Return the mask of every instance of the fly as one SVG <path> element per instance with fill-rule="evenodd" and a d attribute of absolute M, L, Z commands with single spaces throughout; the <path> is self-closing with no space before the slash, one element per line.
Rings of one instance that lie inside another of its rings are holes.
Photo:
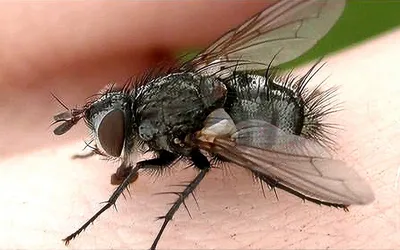
<path fill-rule="evenodd" d="M 221 161 L 229 163 L 233 166 L 248 169 L 257 178 L 273 189 L 279 188 L 305 199 L 319 204 L 347 209 L 351 204 L 364 205 L 374 201 L 374 195 L 368 184 L 343 162 L 331 158 L 328 153 L 333 141 L 329 136 L 330 125 L 324 122 L 324 117 L 338 110 L 333 101 L 335 89 L 322 90 L 321 86 L 311 89 L 306 85 L 319 69 L 317 64 L 305 75 L 298 77 L 282 73 L 278 69 L 279 65 L 296 58 L 315 45 L 331 28 L 341 15 L 345 6 L 345 0 L 282 0 L 273 4 L 238 27 L 229 31 L 193 59 L 168 70 L 154 70 L 138 80 L 129 83 L 120 88 L 112 86 L 89 100 L 82 107 L 65 111 L 54 116 L 55 123 L 61 123 L 53 132 L 57 135 L 64 134 L 83 118 L 93 136 L 93 153 L 120 160 L 121 164 L 113 178 L 118 187 L 103 207 L 76 231 L 64 239 L 66 245 L 89 226 L 101 214 L 113 205 L 121 194 L 141 171 L 159 172 L 173 166 L 178 160 L 187 160 L 197 170 L 197 174 L 181 192 L 167 213 L 160 217 L 163 223 L 151 247 L 155 249 L 167 225 L 186 198 L 192 193 L 211 169 Z M 131 156 L 138 151 L 154 152 L 155 158 L 137 162 Z M 263 76 L 258 75 L 254 72 L 264 71 Z"/>

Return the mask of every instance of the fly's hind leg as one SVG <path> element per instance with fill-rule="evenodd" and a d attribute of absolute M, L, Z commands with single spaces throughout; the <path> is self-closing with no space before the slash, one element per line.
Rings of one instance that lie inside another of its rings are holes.
<path fill-rule="evenodd" d="M 163 216 L 157 218 L 164 220 L 162 225 L 150 249 L 155 249 L 167 225 L 172 219 L 175 213 L 179 208 L 181 204 L 184 204 L 185 199 L 193 192 L 203 179 L 207 173 L 211 169 L 210 164 L 207 158 L 198 150 L 194 150 L 191 154 L 191 159 L 194 165 L 199 171 L 196 177 L 187 185 L 183 191 L 179 192 L 174 192 L 178 197 L 171 207 L 167 213 Z"/>

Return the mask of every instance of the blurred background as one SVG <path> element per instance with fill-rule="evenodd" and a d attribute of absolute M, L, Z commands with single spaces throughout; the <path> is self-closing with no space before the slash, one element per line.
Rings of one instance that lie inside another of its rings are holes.
<path fill-rule="evenodd" d="M 246 1 L 249 5 L 247 11 L 235 1 L 183 1 L 171 4 L 159 1 L 29 1 L 0 2 L 0 121 L 0 197 L 5 204 L 0 210 L 0 249 L 62 249 L 60 239 L 99 207 L 97 202 L 105 200 L 115 187 L 109 186 L 109 178 L 117 166 L 111 162 L 89 159 L 85 161 L 70 161 L 71 155 L 81 152 L 87 135 L 86 127 L 81 123 L 62 137 L 53 136 L 51 125 L 53 115 L 64 110 L 51 96 L 50 92 L 56 93 L 69 107 L 83 104 L 85 99 L 112 81 L 122 82 L 134 74 L 143 72 L 164 57 L 170 59 L 189 51 L 198 51 L 227 31 L 261 10 L 268 0 Z M 207 203 L 208 214 L 203 217 L 197 212 L 193 221 L 187 224 L 188 216 L 177 216 L 175 222 L 181 227 L 170 227 L 171 233 L 178 228 L 188 236 L 193 228 L 204 228 L 205 233 L 211 228 L 209 223 L 201 220 L 210 218 L 216 228 L 226 223 L 220 213 L 222 204 L 226 204 L 227 216 L 238 215 L 227 220 L 240 223 L 239 217 L 251 218 L 263 214 L 265 221 L 249 220 L 262 231 L 269 228 L 286 233 L 288 239 L 297 244 L 293 234 L 300 228 L 307 233 L 310 241 L 320 242 L 320 245 L 305 242 L 296 248 L 328 248 L 342 235 L 354 235 L 349 244 L 344 240 L 334 248 L 357 249 L 371 243 L 368 248 L 400 248 L 390 242 L 398 242 L 398 235 L 382 245 L 380 240 L 386 239 L 387 230 L 395 226 L 399 204 L 386 204 L 385 201 L 397 202 L 398 192 L 391 186 L 380 183 L 392 183 L 397 173 L 399 147 L 382 147 L 377 151 L 378 146 L 390 141 L 399 142 L 392 132 L 395 123 L 387 110 L 398 111 L 397 69 L 388 72 L 386 68 L 397 63 L 399 49 L 389 54 L 385 49 L 388 40 L 383 44 L 373 44 L 369 47 L 378 50 L 361 56 L 354 51 L 341 55 L 336 65 L 355 60 L 354 68 L 337 70 L 344 75 L 335 75 L 336 79 L 347 78 L 346 88 L 363 86 L 360 75 L 368 67 L 371 82 L 380 82 L 380 88 L 363 88 L 365 92 L 376 93 L 376 99 L 370 100 L 371 105 L 358 106 L 354 113 L 360 117 L 367 108 L 370 115 L 363 120 L 352 117 L 353 130 L 368 127 L 363 134 L 358 134 L 367 149 L 363 152 L 358 148 L 352 156 L 362 159 L 362 155 L 370 155 L 369 165 L 360 172 L 376 180 L 374 184 L 383 198 L 370 207 L 359 209 L 345 215 L 357 223 L 368 217 L 368 221 L 356 225 L 349 219 L 345 220 L 341 211 L 335 211 L 311 205 L 296 205 L 282 213 L 287 205 L 283 196 L 277 204 L 267 204 L 276 201 L 272 193 L 269 201 L 262 200 L 259 207 L 250 202 L 260 198 L 259 187 L 253 191 L 250 178 L 242 178 L 242 184 L 229 189 L 222 185 L 220 178 L 210 178 L 204 186 L 212 187 L 212 193 L 205 187 L 200 193 L 214 196 L 200 201 Z M 119 213 L 110 212 L 102 216 L 102 222 L 91 228 L 77 242 L 85 249 L 103 241 L 103 249 L 122 248 L 115 239 L 120 236 L 132 241 L 144 239 L 140 244 L 141 248 L 148 247 L 157 227 L 152 218 L 165 212 L 165 197 L 148 195 L 163 190 L 165 182 L 149 183 L 147 178 L 139 178 L 133 202 L 120 202 Z M 343 15 L 328 34 L 310 52 L 283 67 L 292 67 L 390 32 L 400 25 L 400 0 L 349 0 Z M 308 226 L 318 219 L 306 213 L 320 214 L 319 220 L 335 227 L 321 226 L 316 233 Z M 118 230 L 112 231 L 103 227 L 130 220 Z M 271 244 L 271 248 L 288 248 L 290 242 L 280 246 Z M 305 221 L 298 221 L 298 213 L 307 217 Z M 359 230 L 364 228 L 372 231 L 366 234 Z M 379 161 L 382 156 L 389 158 L 383 163 Z M 380 136 L 367 139 L 378 131 Z M 187 43 L 172 46 L 186 39 Z M 247 231 L 247 224 L 239 226 Z M 380 171 L 383 166 L 391 171 Z M 382 78 L 391 74 L 392 79 Z M 297 197 L 291 204 L 298 204 Z M 249 202 L 241 202 L 244 196 Z M 238 237 L 249 237 L 246 233 Z M 131 216 L 140 212 L 141 216 Z"/>
<path fill-rule="evenodd" d="M 1 2 L 0 13 L 0 80 L 2 91 L 0 95 L 0 114 L 6 123 L 0 124 L 0 155 L 9 155 L 47 145 L 53 145 L 65 140 L 82 138 L 83 126 L 79 126 L 61 138 L 54 138 L 49 127 L 52 121 L 52 116 L 64 109 L 51 97 L 50 92 L 56 93 L 68 106 L 82 105 L 85 99 L 112 81 L 122 83 L 133 75 L 140 75 L 163 59 L 172 60 L 189 51 L 197 51 L 205 47 L 228 30 L 237 26 L 254 14 L 265 8 L 267 1 L 255 0 L 246 2 L 245 9 L 240 2 L 205 1 L 184 1 L 177 3 L 153 1 L 144 2 L 132 1 L 101 1 L 97 2 L 87 1 L 58 2 L 54 1 Z M 391 30 L 400 25 L 400 0 L 348 0 L 343 15 L 329 33 L 312 49 L 300 58 L 282 66 L 290 68 L 377 36 Z M 17 144 L 18 138 L 23 139 L 23 145 Z M 8 125 L 13 124 L 12 129 Z"/>
<path fill-rule="evenodd" d="M 328 34 L 324 37 L 309 51 L 300 57 L 281 66 L 284 68 L 290 68 L 310 61 L 353 45 L 374 37 L 380 34 L 391 30 L 400 25 L 400 1 L 396 0 L 348 0 L 342 16 Z M 193 48 L 192 50 L 186 51 L 181 54 L 191 53 L 186 57 L 189 59 L 201 50 Z"/>
<path fill-rule="evenodd" d="M 332 52 L 334 52 L 376 36 L 384 32 L 391 30 L 400 24 L 400 1 L 396 0 L 348 0 L 342 16 L 336 24 L 326 36 L 310 51 L 289 64 L 287 66 L 299 64 L 312 60 Z"/>

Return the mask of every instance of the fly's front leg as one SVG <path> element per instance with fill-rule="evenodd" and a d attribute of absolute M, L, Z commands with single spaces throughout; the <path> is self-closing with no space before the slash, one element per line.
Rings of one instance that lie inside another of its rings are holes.
<path fill-rule="evenodd" d="M 71 156 L 71 159 L 84 159 L 92 157 L 92 156 L 96 155 L 96 152 L 93 150 L 89 152 L 84 154 L 75 154 Z"/>
<path fill-rule="evenodd" d="M 161 171 L 173 163 L 177 158 L 177 156 L 167 151 L 160 151 L 156 153 L 158 153 L 158 157 L 153 159 L 147 160 L 140 162 L 136 163 L 139 165 L 142 165 L 142 169 L 146 171 L 153 172 Z M 117 170 L 111 177 L 111 184 L 114 185 L 118 185 L 122 183 L 129 174 L 132 167 L 129 167 L 123 164 L 121 164 L 121 165 Z M 131 180 L 131 184 L 132 183 L 137 180 L 138 176 L 138 174 L 134 176 L 133 176 Z"/>
<path fill-rule="evenodd" d="M 111 206 L 115 206 L 116 201 L 123 192 L 128 186 L 133 178 L 138 175 L 138 171 L 142 169 L 160 169 L 168 166 L 174 162 L 177 158 L 177 156 L 171 153 L 164 151 L 160 151 L 162 152 L 158 152 L 158 157 L 154 159 L 146 160 L 137 163 L 135 167 L 129 166 L 124 166 L 124 168 L 129 170 L 129 171 L 125 178 L 119 185 L 117 188 L 106 202 L 104 206 L 94 215 L 76 231 L 62 240 L 65 242 L 65 245 L 68 245 L 70 241 L 79 235 L 83 231 L 92 223 L 104 212 L 110 208 Z"/>
<path fill-rule="evenodd" d="M 116 173 L 112 174 L 110 182 L 113 185 L 117 186 L 121 184 L 129 174 L 132 168 L 132 166 L 128 166 L 124 163 L 123 162 L 117 170 Z M 81 154 L 76 154 L 72 155 L 71 159 L 86 159 L 92 157 L 96 155 L 103 155 L 98 149 L 96 144 L 95 143 L 94 147 L 89 146 L 91 149 L 91 151 L 87 153 Z M 130 183 L 132 183 L 137 180 L 138 176 L 138 174 L 136 174 L 130 179 Z"/>
<path fill-rule="evenodd" d="M 111 184 L 114 185 L 120 185 L 127 177 L 131 171 L 132 167 L 126 166 L 125 164 L 121 164 L 121 166 L 117 169 L 116 173 L 112 174 L 110 181 Z M 129 180 L 131 184 L 132 183 L 135 182 L 138 178 L 139 174 L 137 172 L 136 175 L 132 176 L 133 177 Z"/>
<path fill-rule="evenodd" d="M 105 154 L 98 149 L 97 144 L 91 145 L 91 142 L 87 143 L 88 142 L 84 142 L 86 143 L 86 147 L 83 149 L 90 148 L 91 151 L 87 153 L 81 154 L 75 154 L 71 156 L 71 159 L 84 159 L 89 158 L 96 155 L 106 156 Z"/>

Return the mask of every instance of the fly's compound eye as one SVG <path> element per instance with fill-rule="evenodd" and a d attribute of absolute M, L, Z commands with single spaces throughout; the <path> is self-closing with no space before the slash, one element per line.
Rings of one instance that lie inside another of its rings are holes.
<path fill-rule="evenodd" d="M 111 156 L 116 157 L 120 156 L 124 145 L 125 131 L 125 119 L 124 112 L 119 109 L 113 109 L 103 116 L 99 122 L 96 132 L 97 140 L 98 144 L 104 151 L 106 153 Z"/>

